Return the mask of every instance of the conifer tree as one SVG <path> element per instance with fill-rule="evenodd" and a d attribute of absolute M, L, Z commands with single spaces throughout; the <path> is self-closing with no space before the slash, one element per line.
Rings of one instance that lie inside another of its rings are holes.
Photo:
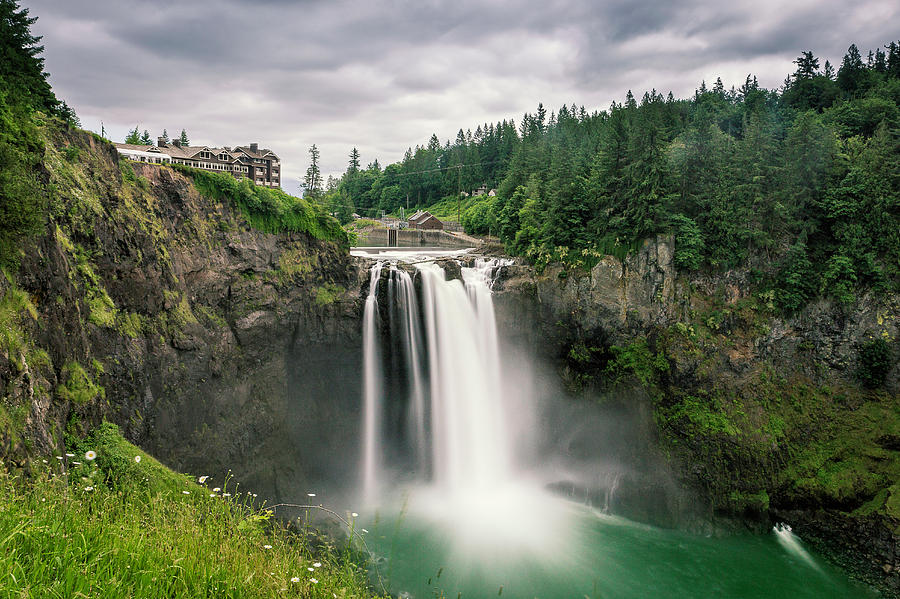
<path fill-rule="evenodd" d="M 310 159 L 310 163 L 303 181 L 304 193 L 304 197 L 316 201 L 320 201 L 323 194 L 322 184 L 323 185 L 321 172 L 318 164 L 320 156 L 320 152 L 314 143 L 309 149 Z"/>
<path fill-rule="evenodd" d="M 28 16 L 29 8 L 20 8 L 16 0 L 0 0 L 0 80 L 3 88 L 15 89 L 20 100 L 33 108 L 56 113 L 61 105 L 53 93 L 47 79 L 47 73 L 43 72 L 44 60 L 40 55 L 43 51 L 43 46 L 38 45 L 42 37 L 31 35 L 30 28 L 38 18 Z"/>
<path fill-rule="evenodd" d="M 141 135 L 139 131 L 137 124 L 134 129 L 129 131 L 124 141 L 127 144 L 138 145 L 142 145 L 141 139 Z"/>

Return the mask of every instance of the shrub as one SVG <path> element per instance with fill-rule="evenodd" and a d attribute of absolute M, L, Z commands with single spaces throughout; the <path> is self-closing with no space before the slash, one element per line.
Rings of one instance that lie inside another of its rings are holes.
<path fill-rule="evenodd" d="M 860 349 L 858 355 L 857 377 L 866 388 L 877 388 L 883 385 L 892 366 L 892 350 L 889 343 L 884 339 L 880 338 L 863 345 Z"/>
<path fill-rule="evenodd" d="M 693 219 L 681 214 L 677 214 L 672 219 L 676 242 L 674 256 L 675 266 L 688 270 L 695 270 L 699 268 L 703 260 L 703 254 L 705 246 L 701 229 Z"/>
<path fill-rule="evenodd" d="M 323 206 L 288 194 L 279 189 L 256 186 L 248 180 L 238 180 L 225 173 L 215 173 L 180 165 L 172 165 L 175 169 L 190 176 L 198 190 L 208 197 L 233 203 L 241 212 L 252 227 L 269 233 L 296 232 L 306 233 L 315 238 L 338 243 L 342 246 L 349 247 L 348 235 L 335 218 L 328 214 Z"/>

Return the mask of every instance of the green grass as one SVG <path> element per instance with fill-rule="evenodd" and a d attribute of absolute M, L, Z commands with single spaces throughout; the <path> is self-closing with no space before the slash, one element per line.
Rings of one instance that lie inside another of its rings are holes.
<path fill-rule="evenodd" d="M 252 227 L 269 233 L 298 232 L 306 233 L 317 239 L 335 242 L 342 246 L 349 247 L 348 235 L 337 220 L 329 214 L 324 206 L 288 194 L 278 189 L 257 186 L 246 180 L 238 180 L 226 173 L 216 173 L 193 168 L 182 165 L 172 165 L 176 170 L 190 176 L 198 190 L 208 197 L 233 203 L 241 212 Z"/>
<path fill-rule="evenodd" d="M 212 480 L 200 485 L 194 478 L 173 472 L 122 438 L 114 425 L 104 424 L 90 437 L 75 444 L 74 457 L 36 459 L 31 465 L 31 478 L 0 469 L 0 590 L 3 597 L 121 597 L 125 598 L 192 597 L 259 598 L 277 597 L 342 598 L 373 596 L 365 587 L 365 573 L 345 552 L 319 547 L 315 551 L 305 538 L 272 521 L 269 512 L 254 508 L 250 495 L 223 496 L 230 489 L 222 482 L 215 483 L 223 488 L 214 493 Z M 84 456 L 89 449 L 96 452 L 96 459 L 90 462 Z"/>

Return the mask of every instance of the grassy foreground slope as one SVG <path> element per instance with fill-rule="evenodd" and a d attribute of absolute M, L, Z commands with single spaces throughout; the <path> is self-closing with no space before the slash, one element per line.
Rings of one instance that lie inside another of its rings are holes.
<path fill-rule="evenodd" d="M 307 536 L 293 533 L 272 520 L 270 511 L 254 508 L 251 494 L 238 493 L 224 482 L 195 478 L 175 473 L 122 438 L 114 424 L 104 424 L 88 437 L 74 444 L 71 454 L 35 459 L 28 466 L 30 476 L 0 470 L 0 597 L 242 597 L 370 597 L 364 570 L 354 562 L 353 553 L 310 543 Z"/>

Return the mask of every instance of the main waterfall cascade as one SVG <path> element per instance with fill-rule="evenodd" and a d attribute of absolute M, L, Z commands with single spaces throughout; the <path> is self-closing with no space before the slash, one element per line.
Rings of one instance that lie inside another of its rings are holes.
<path fill-rule="evenodd" d="M 439 262 L 396 263 L 405 258 L 398 252 L 372 265 L 363 318 L 363 388 L 361 482 L 364 507 L 359 526 L 381 576 L 394 596 L 424 598 L 437 596 L 569 599 L 574 596 L 631 599 L 641 597 L 695 598 L 699 596 L 765 598 L 872 597 L 869 592 L 810 554 L 787 526 L 776 527 L 772 534 L 709 538 L 638 523 L 606 513 L 620 480 L 620 469 L 608 468 L 599 487 L 608 490 L 597 502 L 602 511 L 547 490 L 572 474 L 567 456 L 543 456 L 538 434 L 549 410 L 565 405 L 565 397 L 548 397 L 541 386 L 542 409 L 538 411 L 532 363 L 516 364 L 512 354 L 501 354 L 491 288 L 502 261 L 482 259 L 460 269 L 461 279 L 449 279 Z"/>
<path fill-rule="evenodd" d="M 364 366 L 363 497 L 368 504 L 377 501 L 391 465 L 382 462 L 385 456 L 405 457 L 417 481 L 430 481 L 447 493 L 492 485 L 510 478 L 512 449 L 506 427 L 511 415 L 505 412 L 497 334 L 490 288 L 493 274 L 504 264 L 499 260 L 476 259 L 474 267 L 461 267 L 462 280 L 446 280 L 444 270 L 434 262 L 415 264 L 416 274 L 421 279 L 421 302 L 418 297 L 410 273 L 394 264 L 389 265 L 387 284 L 388 341 L 385 352 L 380 349 L 382 329 L 378 320 L 377 297 L 385 262 L 377 262 L 371 269 L 370 290 L 364 313 Z M 384 372 L 400 374 L 404 383 L 393 388 L 404 396 L 405 413 L 398 414 L 384 398 L 389 386 L 385 384 Z M 400 447 L 386 452 L 385 436 L 389 433 L 401 439 Z M 392 426 L 392 420 L 405 422 L 405 426 Z"/>

